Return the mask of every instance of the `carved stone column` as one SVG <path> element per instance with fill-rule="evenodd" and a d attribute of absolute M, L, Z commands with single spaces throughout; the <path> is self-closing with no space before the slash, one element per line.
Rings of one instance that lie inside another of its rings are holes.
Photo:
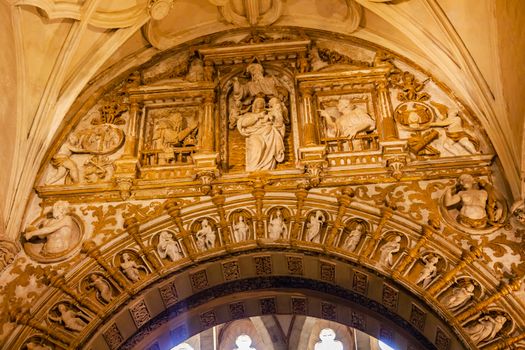
<path fill-rule="evenodd" d="M 299 155 L 301 162 L 305 167 L 306 172 L 311 178 L 311 186 L 319 186 L 322 170 L 327 164 L 325 159 L 326 151 L 326 146 L 320 144 L 315 121 L 315 112 L 312 107 L 313 91 L 308 88 L 301 90 L 301 123 L 303 127 L 302 144 L 299 150 Z"/>
<path fill-rule="evenodd" d="M 140 104 L 136 101 L 131 101 L 130 106 L 128 124 L 124 149 L 124 153 L 121 158 L 114 162 L 115 170 L 113 178 L 116 186 L 120 192 L 122 199 L 125 200 L 131 195 L 131 188 L 134 180 L 137 176 L 137 172 L 140 165 L 137 153 L 138 132 L 141 118 Z"/>
<path fill-rule="evenodd" d="M 410 249 L 408 253 L 395 268 L 392 274 L 394 278 L 398 278 L 412 262 L 416 260 L 419 254 L 421 248 L 428 242 L 429 238 L 433 235 L 434 231 L 430 226 L 424 226 L 422 231 L 422 235 L 416 244 Z"/>
<path fill-rule="evenodd" d="M 370 256 L 372 252 L 378 243 L 380 239 L 383 232 L 384 227 L 388 221 L 393 215 L 393 209 L 387 206 L 385 206 L 381 211 L 381 217 L 376 229 L 373 233 L 365 243 L 365 246 L 361 255 L 360 260 L 361 262 L 361 257 L 367 258 L 371 258 Z"/>
<path fill-rule="evenodd" d="M 381 125 L 380 134 L 380 140 L 379 140 L 383 150 L 383 158 L 385 161 L 385 166 L 389 168 L 391 175 L 397 180 L 401 179 L 403 173 L 403 169 L 407 162 L 406 159 L 407 145 L 406 140 L 398 140 L 398 134 L 394 119 L 394 113 L 388 88 L 388 81 L 385 75 L 384 80 L 377 81 L 375 85 L 378 96 L 379 116 L 380 119 L 376 121 L 376 125 Z"/>
<path fill-rule="evenodd" d="M 198 172 L 205 171 L 216 170 L 217 164 L 217 154 L 215 151 L 214 117 L 214 103 L 215 99 L 213 95 L 209 94 L 204 97 L 202 112 L 202 118 L 199 127 L 199 138 L 200 148 L 198 152 L 193 155 L 194 162 Z"/>
<path fill-rule="evenodd" d="M 337 215 L 334 221 L 332 228 L 329 233 L 325 241 L 325 247 L 329 247 L 334 245 L 335 240 L 338 233 L 343 226 L 343 218 L 347 210 L 351 203 L 353 196 L 354 198 L 354 191 L 350 188 L 344 188 L 341 195 L 339 196 L 338 201 L 339 205 Z"/>
<path fill-rule="evenodd" d="M 212 191 L 212 201 L 216 207 L 220 218 L 219 225 L 222 242 L 228 250 L 228 247 L 232 242 L 229 231 L 229 227 L 228 222 L 226 218 L 226 213 L 224 207 L 225 201 L 225 197 L 222 192 L 219 188 L 214 188 Z"/>

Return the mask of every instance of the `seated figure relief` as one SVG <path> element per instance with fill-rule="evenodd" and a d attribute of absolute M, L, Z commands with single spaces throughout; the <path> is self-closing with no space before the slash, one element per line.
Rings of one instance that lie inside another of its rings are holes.
<path fill-rule="evenodd" d="M 203 219 L 201 222 L 201 228 L 195 233 L 197 248 L 201 251 L 205 251 L 214 248 L 216 243 L 217 236 L 214 229 L 210 225 L 208 219 Z"/>
<path fill-rule="evenodd" d="M 464 328 L 465 332 L 469 335 L 471 339 L 476 345 L 480 343 L 492 340 L 496 337 L 503 327 L 507 321 L 506 317 L 502 315 L 493 316 L 489 315 L 486 315 L 479 318 L 476 323 L 470 326 Z"/>
<path fill-rule="evenodd" d="M 58 323 L 62 323 L 64 326 L 66 328 L 73 331 L 78 332 L 82 331 L 87 324 L 87 322 L 83 320 L 83 318 L 81 314 L 68 307 L 66 304 L 62 303 L 58 305 L 57 310 L 58 316 L 49 315 L 50 319 Z"/>
<path fill-rule="evenodd" d="M 184 256 L 178 242 L 175 241 L 172 234 L 168 231 L 162 231 L 159 235 L 159 241 L 157 245 L 157 251 L 159 255 L 162 259 L 168 259 L 172 261 L 176 261 L 184 257 Z"/>
<path fill-rule="evenodd" d="M 39 219 L 32 225 L 28 226 L 23 236 L 27 240 L 27 244 L 32 252 L 44 257 L 58 257 L 62 256 L 68 252 L 79 243 L 81 236 L 80 227 L 69 213 L 69 203 L 65 201 L 58 201 L 54 203 L 51 213 L 50 218 L 45 218 Z M 39 240 L 35 241 L 36 237 Z"/>
<path fill-rule="evenodd" d="M 320 115 L 325 120 L 326 124 L 325 135 L 329 138 L 343 138 L 354 139 L 359 132 L 369 132 L 376 129 L 376 122 L 364 108 L 354 104 L 347 98 L 340 98 L 336 108 L 332 107 L 320 110 L 319 109 Z"/>

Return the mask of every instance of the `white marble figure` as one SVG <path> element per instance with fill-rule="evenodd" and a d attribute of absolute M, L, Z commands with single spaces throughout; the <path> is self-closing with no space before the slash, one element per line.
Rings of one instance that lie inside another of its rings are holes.
<path fill-rule="evenodd" d="M 79 172 L 78 168 L 76 164 L 68 155 L 59 153 L 52 157 L 50 162 L 52 166 L 56 169 L 56 173 L 49 179 L 47 180 L 46 185 L 55 184 L 61 180 L 63 180 L 63 184 L 66 185 L 75 184 L 79 182 Z"/>
<path fill-rule="evenodd" d="M 343 248 L 350 252 L 354 252 L 362 236 L 365 232 L 365 230 L 364 225 L 358 223 L 354 228 L 349 234 L 346 239 L 345 244 L 344 242 Z"/>
<path fill-rule="evenodd" d="M 44 219 L 38 224 L 39 228 L 31 226 L 26 229 L 25 236 L 26 240 L 30 240 L 34 237 L 45 238 L 46 241 L 41 251 L 42 254 L 56 254 L 65 252 L 71 248 L 76 243 L 73 235 L 73 231 L 75 228 L 75 224 L 72 217 L 67 214 L 69 207 L 69 203 L 66 201 L 58 201 L 54 203 L 52 210 L 52 218 L 48 219 Z"/>
<path fill-rule="evenodd" d="M 277 209 L 270 217 L 268 229 L 268 234 L 269 238 L 275 240 L 283 238 L 287 236 L 287 230 L 281 210 Z"/>
<path fill-rule="evenodd" d="M 86 325 L 86 323 L 80 318 L 78 313 L 70 309 L 64 304 L 58 304 L 58 311 L 60 316 L 56 318 L 54 317 L 49 317 L 54 321 L 63 323 L 66 328 L 71 330 L 81 332 Z"/>
<path fill-rule="evenodd" d="M 431 256 L 430 254 L 423 257 L 422 256 L 422 260 L 425 264 L 418 277 L 416 281 L 416 285 L 422 283 L 422 287 L 425 288 L 429 285 L 437 273 L 437 264 L 439 261 L 439 257 L 434 255 L 435 256 Z"/>
<path fill-rule="evenodd" d="M 52 350 L 52 348 L 46 345 L 40 344 L 38 344 L 34 342 L 27 342 L 25 346 L 27 350 Z"/>
<path fill-rule="evenodd" d="M 357 134 L 365 131 L 367 132 L 375 130 L 376 126 L 375 120 L 371 117 L 365 109 L 356 105 L 352 105 L 349 99 L 345 98 L 341 98 L 338 102 L 337 108 L 328 108 L 323 110 L 319 110 L 321 117 L 325 118 L 327 126 L 327 128 L 325 132 L 327 137 L 344 137 L 350 139 L 354 139 Z"/>
<path fill-rule="evenodd" d="M 110 285 L 109 284 L 106 280 L 97 274 L 92 274 L 90 277 L 90 286 L 95 288 L 97 291 L 99 296 L 103 301 L 107 303 L 111 302 L 111 301 L 113 297 Z"/>
<path fill-rule="evenodd" d="M 245 167 L 247 171 L 271 170 L 275 168 L 277 163 L 283 162 L 285 156 L 284 152 L 285 148 L 283 139 L 285 134 L 285 129 L 283 107 L 280 101 L 276 98 L 272 98 L 269 113 L 265 108 L 265 101 L 263 97 L 256 97 L 252 104 L 251 111 L 238 116 L 237 125 L 238 130 L 242 136 L 247 137 L 245 142 L 246 148 Z"/>
<path fill-rule="evenodd" d="M 162 259 L 168 258 L 169 260 L 174 261 L 178 260 L 184 257 L 180 247 L 178 243 L 173 238 L 172 234 L 168 231 L 162 231 L 159 235 L 159 241 L 157 245 L 157 251 L 159 255 Z"/>
<path fill-rule="evenodd" d="M 482 228 L 486 227 L 488 220 L 487 212 L 486 208 L 489 195 L 487 191 L 483 189 L 478 189 L 474 188 L 475 182 L 474 178 L 468 174 L 462 174 L 458 179 L 458 183 L 461 188 L 456 194 L 452 194 L 452 188 L 448 188 L 446 192 L 445 191 L 444 203 L 447 208 L 458 204 L 461 206 L 458 217 L 459 222 L 467 226 L 474 228 Z"/>
<path fill-rule="evenodd" d="M 470 299 L 474 296 L 474 292 L 475 288 L 474 284 L 468 282 L 465 286 L 459 287 L 454 288 L 451 294 L 444 298 L 442 302 L 445 307 L 451 310 L 455 310 L 462 306 Z"/>
<path fill-rule="evenodd" d="M 120 266 L 127 278 L 129 278 L 132 282 L 136 282 L 140 280 L 140 275 L 139 268 L 144 267 L 138 265 L 128 253 L 123 253 L 122 256 L 122 261 Z"/>
<path fill-rule="evenodd" d="M 234 234 L 234 236 L 237 242 L 241 242 L 247 240 L 248 238 L 249 231 L 249 227 L 246 223 L 244 218 L 241 214 L 241 216 L 239 216 L 238 222 L 233 224 Z"/>
<path fill-rule="evenodd" d="M 321 211 L 317 210 L 314 215 L 310 216 L 310 220 L 307 224 L 306 237 L 307 241 L 314 243 L 320 243 L 321 235 L 321 229 L 323 224 L 326 220 L 325 216 Z"/>
<path fill-rule="evenodd" d="M 320 341 L 315 344 L 314 350 L 343 350 L 343 345 L 341 341 L 335 340 L 336 336 L 335 331 L 330 328 L 325 328 L 321 330 L 319 335 Z"/>
<path fill-rule="evenodd" d="M 236 346 L 237 347 L 233 350 L 256 350 L 255 348 L 251 346 L 252 342 L 252 341 L 251 337 L 245 334 L 242 334 L 237 337 L 235 342 Z"/>
<path fill-rule="evenodd" d="M 196 240 L 199 250 L 204 251 L 215 247 L 216 239 L 216 235 L 209 223 L 208 219 L 203 219 L 201 223 L 201 228 L 196 234 Z"/>
<path fill-rule="evenodd" d="M 399 252 L 400 248 L 401 236 L 395 236 L 394 239 L 384 244 L 380 249 L 380 257 L 379 262 L 384 266 L 389 267 L 393 265 L 393 257 L 395 253 Z"/>
<path fill-rule="evenodd" d="M 277 87 L 281 84 L 272 76 L 268 75 L 264 76 L 264 67 L 259 63 L 254 62 L 248 65 L 245 71 L 250 74 L 251 80 L 242 85 L 235 77 L 233 81 L 233 89 L 234 99 L 239 101 L 246 96 L 251 96 L 251 97 L 259 95 L 270 96 L 278 96 L 278 92 Z"/>
<path fill-rule="evenodd" d="M 465 332 L 469 335 L 471 339 L 476 345 L 482 342 L 487 341 L 493 340 L 501 329 L 502 329 L 507 320 L 506 316 L 499 315 L 495 317 L 490 316 L 486 315 L 477 320 L 477 323 L 469 327 L 464 328 Z"/>

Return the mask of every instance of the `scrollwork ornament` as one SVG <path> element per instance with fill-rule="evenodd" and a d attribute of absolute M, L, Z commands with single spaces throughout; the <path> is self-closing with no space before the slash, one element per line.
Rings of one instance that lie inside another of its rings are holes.
<path fill-rule="evenodd" d="M 16 255 L 20 249 L 15 242 L 8 239 L 2 235 L 0 235 L 0 272 L 13 262 Z"/>

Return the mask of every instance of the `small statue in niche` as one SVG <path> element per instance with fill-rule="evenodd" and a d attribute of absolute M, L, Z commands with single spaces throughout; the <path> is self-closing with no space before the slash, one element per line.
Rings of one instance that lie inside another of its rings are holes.
<path fill-rule="evenodd" d="M 315 243 L 320 243 L 321 235 L 321 230 L 323 225 L 326 220 L 326 218 L 321 211 L 317 210 L 314 215 L 311 215 L 308 224 L 307 222 L 306 236 L 306 240 Z"/>
<path fill-rule="evenodd" d="M 139 269 L 143 269 L 143 270 L 147 271 L 143 265 L 138 265 L 134 258 L 128 253 L 126 252 L 122 254 L 120 267 L 127 278 L 133 282 L 136 282 L 140 280 L 140 274 Z"/>
<path fill-rule="evenodd" d="M 437 264 L 440 260 L 438 256 L 428 254 L 420 259 L 424 262 L 424 266 L 419 275 L 416 281 L 416 285 L 422 283 L 422 288 L 426 288 L 437 274 Z"/>
<path fill-rule="evenodd" d="M 469 335 L 471 339 L 476 345 L 482 342 L 487 341 L 493 340 L 497 335 L 503 327 L 507 321 L 506 317 L 502 315 L 498 315 L 494 317 L 487 315 L 478 319 L 477 323 L 469 327 L 464 328 L 465 332 Z"/>
<path fill-rule="evenodd" d="M 287 229 L 282 213 L 281 209 L 278 208 L 270 217 L 268 229 L 269 238 L 275 240 L 283 238 L 287 235 Z"/>
<path fill-rule="evenodd" d="M 480 145 L 479 141 L 472 135 L 463 128 L 463 121 L 459 115 L 459 110 L 451 110 L 445 105 L 434 102 L 429 102 L 439 111 L 438 116 L 439 120 L 430 124 L 430 126 L 439 127 L 443 127 L 445 130 L 445 134 L 443 138 L 443 147 L 453 155 L 460 155 L 465 153 L 470 154 L 475 154 L 479 153 Z M 449 140 L 452 142 L 447 142 Z"/>
<path fill-rule="evenodd" d="M 52 166 L 56 169 L 56 173 L 49 179 L 47 180 L 46 184 L 50 185 L 58 182 L 63 179 L 63 185 L 77 184 L 79 181 L 79 172 L 78 168 L 76 164 L 68 155 L 59 153 L 52 157 L 50 162 Z"/>
<path fill-rule="evenodd" d="M 201 223 L 201 229 L 197 231 L 196 235 L 196 240 L 197 246 L 199 250 L 204 251 L 215 247 L 216 239 L 216 235 L 214 231 L 210 225 L 208 219 L 204 218 Z"/>
<path fill-rule="evenodd" d="M 380 249 L 380 257 L 379 261 L 381 265 L 388 267 L 392 266 L 394 262 L 393 261 L 394 254 L 396 254 L 400 249 L 401 236 L 397 235 L 391 240 L 385 243 Z"/>
<path fill-rule="evenodd" d="M 270 99 L 270 107 L 267 113 L 265 107 L 265 101 L 264 97 L 256 97 L 253 102 L 251 112 L 245 113 L 239 116 L 237 122 L 237 127 L 241 135 L 246 137 L 246 171 L 270 170 L 275 169 L 277 163 L 283 162 L 285 157 L 284 134 L 285 136 L 285 123 L 287 120 L 287 110 L 278 98 L 274 97 Z"/>
<path fill-rule="evenodd" d="M 345 249 L 350 252 L 354 252 L 362 236 L 366 231 L 365 227 L 361 223 L 357 223 L 354 228 L 348 235 L 343 245 L 343 249 Z"/>
<path fill-rule="evenodd" d="M 57 317 L 50 315 L 49 318 L 54 321 L 60 323 L 64 324 L 67 329 L 79 332 L 82 331 L 87 324 L 81 317 L 82 315 L 70 309 L 66 304 L 62 303 L 57 306 L 59 316 Z"/>
<path fill-rule="evenodd" d="M 169 231 L 162 231 L 159 235 L 159 241 L 157 245 L 157 251 L 160 257 L 163 259 L 167 258 L 172 261 L 175 261 L 183 258 L 184 256 L 178 243 L 174 239 L 172 235 Z"/>
<path fill-rule="evenodd" d="M 233 224 L 234 234 L 234 236 L 237 242 L 241 242 L 247 240 L 248 238 L 249 231 L 249 227 L 246 223 L 244 218 L 245 217 L 241 215 L 238 219 L 238 222 Z"/>
<path fill-rule="evenodd" d="M 185 79 L 186 80 L 190 82 L 197 82 L 204 81 L 205 75 L 205 71 L 203 62 L 201 58 L 197 57 L 196 57 L 191 60 L 189 68 L 187 73 Z"/>
<path fill-rule="evenodd" d="M 97 291 L 98 296 L 106 303 L 110 303 L 113 298 L 113 297 L 110 284 L 102 277 L 99 275 L 95 273 L 90 276 L 90 282 L 89 286 L 95 288 Z"/>
<path fill-rule="evenodd" d="M 326 137 L 334 137 L 354 139 L 359 132 L 370 132 L 376 129 L 376 125 L 375 121 L 365 109 L 356 105 L 352 105 L 349 99 L 345 98 L 340 98 L 338 103 L 337 108 L 327 108 L 323 110 L 319 110 L 321 117 L 325 118 L 326 124 L 326 129 L 325 131 Z"/>
<path fill-rule="evenodd" d="M 66 252 L 77 243 L 80 235 L 79 229 L 77 225 L 74 221 L 71 215 L 68 215 L 69 203 L 65 201 L 58 201 L 54 203 L 52 210 L 52 218 L 43 220 L 27 228 L 24 236 L 26 240 L 30 240 L 35 237 L 37 237 L 46 240 L 40 252 L 42 255 L 57 254 Z"/>
<path fill-rule="evenodd" d="M 336 335 L 334 330 L 330 328 L 325 328 L 320 331 L 319 336 L 320 341 L 315 344 L 314 350 L 343 350 L 343 345 L 341 341 L 335 339 Z"/>
<path fill-rule="evenodd" d="M 233 350 L 256 350 L 255 348 L 251 347 L 252 341 L 251 337 L 245 334 L 240 334 L 236 339 L 235 343 L 237 347 Z"/>
<path fill-rule="evenodd" d="M 455 206 L 459 206 L 459 214 L 456 221 L 466 226 L 477 229 L 484 228 L 489 224 L 496 224 L 502 221 L 504 208 L 502 204 L 496 199 L 494 193 L 486 190 L 480 182 L 475 180 L 470 174 L 463 174 L 458 179 L 458 185 L 454 194 L 452 188 L 448 188 L 445 193 L 444 200 L 444 204 L 447 208 Z"/>
<path fill-rule="evenodd" d="M 467 282 L 464 286 L 454 288 L 451 294 L 444 298 L 442 302 L 445 307 L 451 310 L 455 310 L 464 305 L 467 301 L 471 299 L 474 295 L 475 286 L 471 282 Z"/>

